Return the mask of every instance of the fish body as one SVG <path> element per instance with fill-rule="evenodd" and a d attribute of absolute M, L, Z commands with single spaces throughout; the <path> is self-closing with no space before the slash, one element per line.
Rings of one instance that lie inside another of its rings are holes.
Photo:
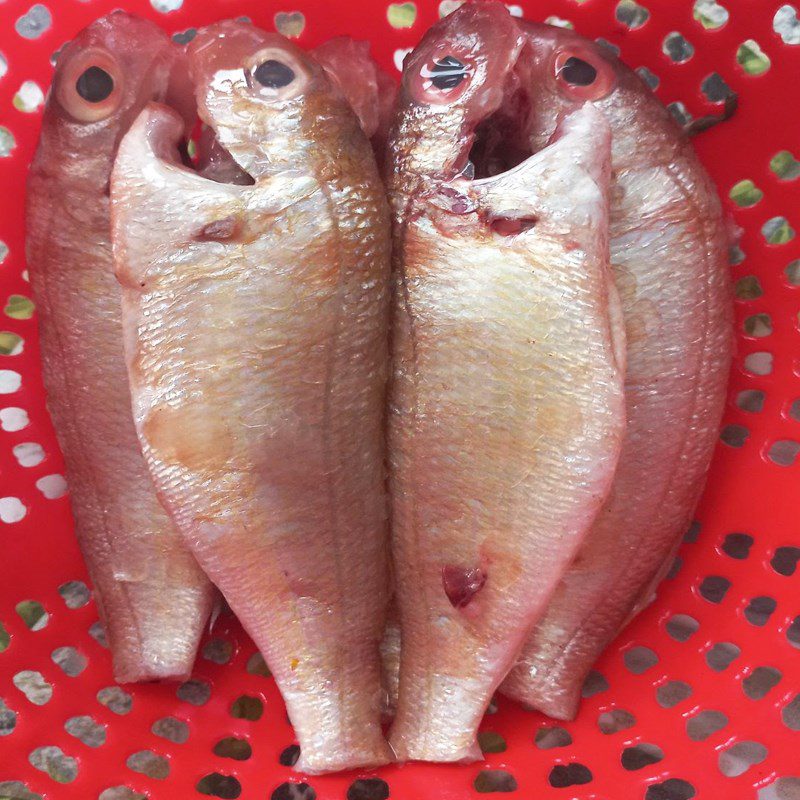
<path fill-rule="evenodd" d="M 519 664 L 500 688 L 503 693 L 558 719 L 570 719 L 576 715 L 582 684 L 591 667 L 616 634 L 650 599 L 690 521 L 702 489 L 718 433 L 732 351 L 732 306 L 727 261 L 729 239 L 717 192 L 683 132 L 639 77 L 602 47 L 570 31 L 532 23 L 521 23 L 525 42 L 516 70 L 521 102 L 530 112 L 519 129 L 523 144 L 534 151 L 548 141 L 560 117 L 588 104 L 599 109 L 610 122 L 612 137 L 612 176 L 610 218 L 610 251 L 615 280 L 621 299 L 627 339 L 626 434 L 614 484 L 606 505 L 524 649 Z M 571 57 L 591 66 L 596 78 L 586 86 L 586 68 L 573 62 L 564 77 L 563 68 Z M 584 85 L 570 85 L 566 79 L 578 77 Z"/>
<path fill-rule="evenodd" d="M 507 171 L 472 181 L 465 162 L 477 128 L 502 102 L 506 78 L 523 40 L 502 5 L 469 4 L 434 26 L 406 62 L 397 120 L 390 140 L 387 175 L 395 226 L 393 374 L 390 386 L 389 440 L 393 549 L 402 640 L 397 712 L 389 739 L 398 760 L 462 761 L 480 758 L 475 732 L 492 695 L 507 673 L 556 584 L 595 519 L 611 485 L 624 429 L 624 336 L 610 273 L 607 238 L 610 132 L 602 114 L 589 107 L 565 118 L 548 145 Z"/>
<path fill-rule="evenodd" d="M 112 183 L 116 269 L 122 284 L 127 356 L 137 428 L 151 472 L 167 507 L 190 547 L 265 656 L 285 700 L 301 747 L 300 771 L 321 772 L 381 764 L 392 758 L 380 727 L 380 664 L 378 646 L 386 617 L 388 565 L 383 429 L 386 374 L 389 259 L 388 210 L 370 146 L 354 115 L 315 61 L 282 37 L 229 21 L 198 32 L 189 54 L 201 118 L 240 167 L 253 178 L 252 186 L 211 182 L 179 165 L 175 151 L 179 120 L 162 107 L 151 105 L 139 118 L 121 145 Z"/>
<path fill-rule="evenodd" d="M 181 77 L 177 52 L 166 35 L 153 24 L 118 11 L 93 23 L 66 46 L 60 56 L 45 110 L 39 144 L 30 169 L 27 188 L 27 254 L 33 293 L 38 308 L 42 364 L 48 405 L 64 457 L 76 530 L 111 648 L 115 678 L 121 682 L 184 677 L 191 671 L 199 639 L 211 609 L 214 589 L 186 548 L 158 500 L 135 434 L 123 351 L 120 290 L 112 270 L 108 184 L 118 141 L 149 99 L 169 99 Z"/>

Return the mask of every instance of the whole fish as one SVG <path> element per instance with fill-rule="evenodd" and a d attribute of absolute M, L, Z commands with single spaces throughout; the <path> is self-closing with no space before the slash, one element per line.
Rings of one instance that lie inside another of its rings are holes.
<path fill-rule="evenodd" d="M 649 601 L 688 525 L 702 489 L 718 433 L 732 351 L 732 311 L 727 262 L 729 239 L 717 193 L 684 134 L 642 80 L 605 48 L 566 29 L 521 22 L 525 43 L 514 70 L 514 91 L 485 132 L 485 140 L 509 138 L 520 148 L 536 151 L 547 143 L 560 118 L 580 108 L 597 107 L 610 122 L 612 134 L 612 176 L 610 223 L 611 262 L 622 302 L 627 336 L 626 435 L 612 492 L 598 520 L 524 649 L 520 663 L 502 686 L 501 691 L 555 718 L 570 719 L 576 715 L 583 679 L 621 627 Z"/>
<path fill-rule="evenodd" d="M 187 78 L 176 48 L 154 24 L 117 11 L 91 24 L 71 41 L 60 54 L 44 113 L 40 141 L 30 169 L 27 190 L 27 255 L 33 292 L 38 309 L 43 372 L 49 408 L 64 457 L 78 539 L 90 573 L 112 654 L 115 679 L 121 682 L 185 676 L 190 672 L 200 636 L 212 606 L 213 588 L 183 544 L 157 499 L 134 429 L 123 348 L 119 286 L 112 271 L 108 183 L 119 140 L 146 103 L 155 98 L 185 106 Z"/>
<path fill-rule="evenodd" d="M 283 695 L 301 746 L 300 771 L 320 772 L 381 764 L 392 757 L 380 727 L 380 664 L 378 646 L 385 619 L 388 574 L 383 421 L 386 377 L 389 262 L 388 210 L 370 146 L 349 106 L 313 59 L 284 38 L 238 22 L 222 22 L 200 31 L 188 48 L 200 117 L 254 184 L 214 183 L 182 167 L 177 160 L 178 117 L 159 105 L 148 106 L 122 142 L 112 181 L 116 271 L 122 285 L 127 357 L 138 433 L 156 485 L 184 538 L 263 653 Z"/>
<path fill-rule="evenodd" d="M 607 239 L 610 132 L 602 114 L 590 106 L 564 118 L 548 145 L 503 173 L 472 181 L 467 161 L 477 125 L 502 103 L 505 80 L 523 39 L 504 6 L 469 4 L 433 27 L 406 61 L 396 123 L 390 138 L 387 174 L 395 225 L 395 310 L 389 432 L 393 548 L 402 639 L 398 708 L 389 739 L 398 760 L 458 761 L 480 758 L 476 730 L 493 693 L 507 673 L 558 580 L 594 520 L 611 484 L 624 430 L 624 335 L 610 272 Z"/>

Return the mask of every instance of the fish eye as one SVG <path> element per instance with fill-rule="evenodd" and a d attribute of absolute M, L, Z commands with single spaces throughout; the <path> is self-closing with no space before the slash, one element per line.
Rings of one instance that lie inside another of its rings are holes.
<path fill-rule="evenodd" d="M 80 74 L 75 84 L 76 92 L 86 101 L 92 103 L 97 103 L 101 102 L 109 97 L 113 91 L 114 87 L 114 81 L 112 76 L 106 71 L 100 67 L 96 66 L 90 66 Z"/>
<path fill-rule="evenodd" d="M 433 63 L 422 68 L 421 74 L 423 78 L 429 80 L 430 85 L 443 92 L 447 92 L 456 88 L 468 77 L 467 66 L 453 55 L 447 55 L 433 61 Z"/>
<path fill-rule="evenodd" d="M 287 86 L 295 80 L 296 74 L 289 66 L 275 59 L 268 59 L 257 66 L 253 72 L 254 78 L 263 86 L 269 89 L 279 89 Z"/>
<path fill-rule="evenodd" d="M 245 65 L 245 78 L 251 91 L 266 100 L 287 100 L 298 96 L 308 87 L 312 80 L 312 72 L 301 57 L 284 48 L 278 47 L 267 47 L 255 54 Z"/>
<path fill-rule="evenodd" d="M 570 56 L 559 70 L 559 77 L 572 86 L 588 86 L 595 82 L 597 78 L 597 70 L 588 62 L 574 56 Z"/>
<path fill-rule="evenodd" d="M 553 68 L 558 89 L 564 95 L 575 100 L 598 100 L 606 96 L 615 86 L 616 78 L 613 66 L 606 60 L 584 48 L 579 51 L 575 50 L 559 52 L 555 58 Z"/>
<path fill-rule="evenodd" d="M 445 52 L 434 57 L 424 63 L 415 77 L 412 77 L 412 88 L 420 101 L 436 105 L 443 105 L 451 103 L 459 97 L 468 87 L 473 74 L 473 67 L 454 54 Z"/>
<path fill-rule="evenodd" d="M 100 121 L 109 117 L 118 109 L 122 99 L 123 80 L 121 71 L 112 55 L 103 49 L 91 48 L 75 55 L 59 69 L 60 74 L 56 93 L 61 106 L 74 118 L 81 122 L 89 123 Z"/>

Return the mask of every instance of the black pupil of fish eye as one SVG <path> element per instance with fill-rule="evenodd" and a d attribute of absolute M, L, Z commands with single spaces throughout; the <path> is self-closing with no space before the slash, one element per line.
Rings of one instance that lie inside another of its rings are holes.
<path fill-rule="evenodd" d="M 587 62 L 579 58 L 573 56 L 568 58 L 564 63 L 558 74 L 568 83 L 575 86 L 589 86 L 597 79 L 597 72 L 596 68 Z"/>
<path fill-rule="evenodd" d="M 82 73 L 77 80 L 75 86 L 77 93 L 86 101 L 92 103 L 98 103 L 108 98 L 111 94 L 114 88 L 114 81 L 110 74 L 101 68 L 96 66 L 91 66 Z"/>
<path fill-rule="evenodd" d="M 453 56 L 449 55 L 435 61 L 432 67 L 429 68 L 431 82 L 433 86 L 440 90 L 450 90 L 460 85 L 467 76 L 467 70 L 466 65 Z"/>
<path fill-rule="evenodd" d="M 254 76 L 258 82 L 266 88 L 277 89 L 287 86 L 295 79 L 295 72 L 287 65 L 276 60 L 270 59 L 259 65 L 254 71 Z"/>

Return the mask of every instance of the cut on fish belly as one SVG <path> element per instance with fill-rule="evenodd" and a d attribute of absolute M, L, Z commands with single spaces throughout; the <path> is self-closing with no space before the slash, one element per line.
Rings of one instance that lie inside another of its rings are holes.
<path fill-rule="evenodd" d="M 565 117 L 545 148 L 476 181 L 468 157 L 478 126 L 500 106 L 524 38 L 502 4 L 467 4 L 434 26 L 406 62 L 397 120 L 390 138 L 387 175 L 395 231 L 393 375 L 390 387 L 389 443 L 393 546 L 402 640 L 397 711 L 389 740 L 398 760 L 462 761 L 480 758 L 475 732 L 492 695 L 512 666 L 525 639 L 596 516 L 610 488 L 624 432 L 624 334 L 609 266 L 608 229 L 610 131 L 602 113 L 589 106 Z"/>
<path fill-rule="evenodd" d="M 163 106 L 149 105 L 122 142 L 112 181 L 116 271 L 122 284 L 126 347 L 137 428 L 150 469 L 168 510 L 197 557 L 263 653 L 283 695 L 301 747 L 298 770 L 314 773 L 378 765 L 392 758 L 380 726 L 381 698 L 379 643 L 385 621 L 388 574 L 387 520 L 383 462 L 389 268 L 388 210 L 370 146 L 353 112 L 313 59 L 284 38 L 243 23 L 225 22 L 201 30 L 188 48 L 200 116 L 253 185 L 211 182 L 179 165 L 175 148 L 180 121 Z"/>
<path fill-rule="evenodd" d="M 214 590 L 158 502 L 134 429 L 123 348 L 120 291 L 112 269 L 108 186 L 116 145 L 142 107 L 153 98 L 187 108 L 185 93 L 188 79 L 178 51 L 158 26 L 122 12 L 114 12 L 81 31 L 61 52 L 44 113 L 39 144 L 30 169 L 27 187 L 27 257 L 33 293 L 38 310 L 42 363 L 48 406 L 64 456 L 76 532 L 89 572 L 111 650 L 115 680 L 122 682 L 185 677 L 191 671 L 198 643 L 211 609 Z"/>
<path fill-rule="evenodd" d="M 610 259 L 621 298 L 627 336 L 626 434 L 614 484 L 607 503 L 525 647 L 520 662 L 500 688 L 503 693 L 558 719 L 572 719 L 577 712 L 581 687 L 592 665 L 620 630 L 647 602 L 689 523 L 701 491 L 718 434 L 732 352 L 732 304 L 727 262 L 729 238 L 716 190 L 684 134 L 641 79 L 604 48 L 568 30 L 521 21 L 525 42 L 516 70 L 517 102 L 500 110 L 491 127 L 517 133 L 520 146 L 535 150 L 546 144 L 560 117 L 587 105 L 600 109 L 611 124 L 613 181 L 610 212 Z M 524 125 L 519 123 L 519 108 L 525 109 Z"/>

